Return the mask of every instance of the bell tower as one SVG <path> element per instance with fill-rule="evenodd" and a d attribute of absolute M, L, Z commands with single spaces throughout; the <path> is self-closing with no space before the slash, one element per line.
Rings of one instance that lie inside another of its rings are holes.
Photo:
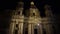
<path fill-rule="evenodd" d="M 40 12 L 36 6 L 35 5 L 33 1 L 31 1 L 30 4 L 30 8 L 26 10 L 26 14 L 27 16 L 31 16 L 34 17 L 32 16 L 39 17 L 40 17 Z"/>
<path fill-rule="evenodd" d="M 22 15 L 23 11 L 24 7 L 23 9 L 24 3 L 22 1 L 18 2 L 18 5 L 17 5 L 15 14 L 20 15 Z"/>
<path fill-rule="evenodd" d="M 23 34 L 23 28 L 24 16 L 22 13 L 23 13 L 23 8 L 24 4 L 22 1 L 18 2 L 18 4 L 15 10 L 13 10 L 11 17 L 12 15 L 11 20 L 9 31 L 9 34 Z"/>
<path fill-rule="evenodd" d="M 30 4 L 30 16 L 40 17 L 40 13 L 37 7 L 35 6 L 33 0 Z"/>
<path fill-rule="evenodd" d="M 51 8 L 51 6 L 47 5 L 44 6 L 46 17 L 52 17 L 53 16 Z"/>
<path fill-rule="evenodd" d="M 53 23 L 52 19 L 53 15 L 52 13 L 51 6 L 47 5 L 44 6 L 45 12 L 46 17 L 42 18 L 43 30 L 44 28 L 43 32 L 44 30 L 43 34 L 45 31 L 45 34 L 53 34 L 52 23 Z"/>
<path fill-rule="evenodd" d="M 29 11 L 28 23 L 28 34 L 42 34 L 42 26 L 39 25 L 41 25 L 40 22 L 41 24 L 41 19 L 40 12 L 36 6 L 35 6 L 33 1 L 30 2 L 30 7 L 28 13 Z"/>

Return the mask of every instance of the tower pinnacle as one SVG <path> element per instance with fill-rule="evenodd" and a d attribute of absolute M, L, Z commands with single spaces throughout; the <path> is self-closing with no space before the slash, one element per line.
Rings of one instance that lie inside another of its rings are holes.
<path fill-rule="evenodd" d="M 31 5 L 34 5 L 34 2 L 31 2 Z"/>

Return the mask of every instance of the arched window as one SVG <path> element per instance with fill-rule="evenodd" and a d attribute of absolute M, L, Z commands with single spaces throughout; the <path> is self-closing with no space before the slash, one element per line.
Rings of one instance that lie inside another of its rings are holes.
<path fill-rule="evenodd" d="M 16 24 L 17 29 L 18 28 L 18 24 Z"/>
<path fill-rule="evenodd" d="M 33 13 L 33 16 L 35 16 L 35 13 Z"/>
<path fill-rule="evenodd" d="M 17 14 L 18 14 L 19 16 L 20 12 L 19 10 Z"/>
<path fill-rule="evenodd" d="M 17 23 L 16 26 L 17 29 L 15 29 L 14 34 L 18 34 L 18 25 Z"/>

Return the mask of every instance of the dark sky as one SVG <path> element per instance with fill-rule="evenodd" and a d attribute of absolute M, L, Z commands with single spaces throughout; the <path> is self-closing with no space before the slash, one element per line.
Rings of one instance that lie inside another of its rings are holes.
<path fill-rule="evenodd" d="M 45 3 L 46 4 L 52 5 L 53 9 L 53 10 L 57 11 L 59 9 L 55 9 L 59 7 L 59 1 L 57 0 L 45 0 L 47 1 L 43 0 L 34 0 L 34 1 L 36 5 L 40 10 L 41 7 L 41 10 Z M 20 0 L 0 0 L 0 8 L 1 10 L 10 9 L 15 9 L 16 6 L 18 1 Z M 30 4 L 26 4 L 27 3 L 28 3 L 32 0 L 28 1 L 30 0 L 23 0 L 25 3 L 26 8 L 27 7 L 29 6 L 26 6 Z M 0 12 L 1 12 L 1 11 L 0 10 Z"/>
<path fill-rule="evenodd" d="M 0 28 L 4 28 L 2 29 L 9 27 L 6 25 L 8 25 L 9 13 L 9 12 L 3 10 L 10 9 L 15 9 L 16 6 L 18 1 L 20 0 L 0 0 Z M 52 9 L 55 14 L 59 14 L 59 1 L 57 0 L 45 0 L 47 1 L 43 0 L 34 0 L 35 4 L 40 11 L 40 8 L 42 12 L 43 10 L 43 8 L 44 4 L 48 4 L 52 6 Z M 25 7 L 29 7 L 29 2 L 31 1 L 27 0 L 23 0 L 25 4 Z"/>
<path fill-rule="evenodd" d="M 0 6 L 3 10 L 3 8 L 6 9 L 11 9 L 15 7 L 17 1 L 18 2 L 20 0 L 0 0 Z M 58 1 L 56 0 L 46 0 L 48 1 L 40 0 L 34 0 L 35 2 L 41 5 L 41 4 L 45 3 L 53 5 L 57 5 L 58 3 Z M 27 0 L 22 0 L 25 2 L 30 2 Z"/>

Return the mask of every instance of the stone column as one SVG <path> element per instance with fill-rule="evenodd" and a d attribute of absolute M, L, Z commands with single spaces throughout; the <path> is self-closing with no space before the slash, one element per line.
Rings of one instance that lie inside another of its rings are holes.
<path fill-rule="evenodd" d="M 21 23 L 21 34 L 23 34 L 23 23 Z"/>
<path fill-rule="evenodd" d="M 32 34 L 31 30 L 33 30 L 31 28 L 31 24 L 28 24 L 28 34 Z"/>
<path fill-rule="evenodd" d="M 18 24 L 18 34 L 21 34 L 21 30 L 20 32 L 21 29 L 21 26 L 19 22 Z"/>
<path fill-rule="evenodd" d="M 50 34 L 51 33 L 49 27 L 49 25 L 48 24 L 44 24 L 44 26 L 46 30 L 46 34 Z"/>
<path fill-rule="evenodd" d="M 23 34 L 23 23 L 19 23 L 19 27 L 18 34 Z"/>
<path fill-rule="evenodd" d="M 34 34 L 34 24 L 31 24 L 31 29 L 32 29 L 31 33 Z"/>
<path fill-rule="evenodd" d="M 10 25 L 9 34 L 14 34 L 15 26 L 16 24 L 15 23 L 11 23 Z"/>
<path fill-rule="evenodd" d="M 44 27 L 46 27 L 46 33 L 48 34 L 52 34 L 52 27 L 48 24 Z"/>
<path fill-rule="evenodd" d="M 37 34 L 43 34 L 42 25 L 41 23 L 39 26 L 39 33 Z"/>
<path fill-rule="evenodd" d="M 34 28 L 33 24 L 29 24 L 28 27 L 28 34 L 34 34 Z"/>
<path fill-rule="evenodd" d="M 37 28 L 37 34 L 41 34 L 40 31 L 41 33 L 39 25 Z"/>

